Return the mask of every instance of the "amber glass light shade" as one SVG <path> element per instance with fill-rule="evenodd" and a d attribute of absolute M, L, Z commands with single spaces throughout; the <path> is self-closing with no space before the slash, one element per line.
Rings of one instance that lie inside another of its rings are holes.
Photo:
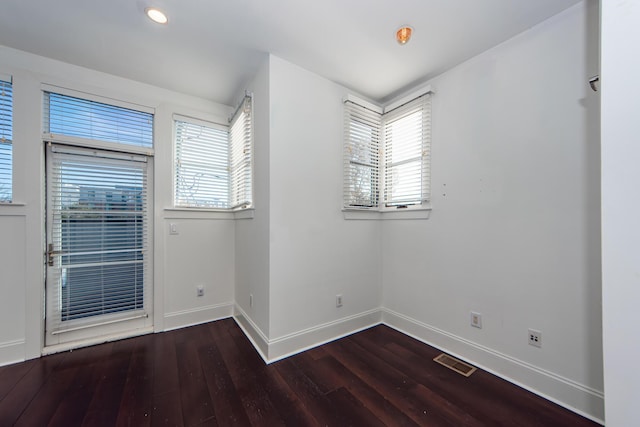
<path fill-rule="evenodd" d="M 396 40 L 397 40 L 399 44 L 403 45 L 407 43 L 410 39 L 412 35 L 413 30 L 411 27 L 405 26 L 397 30 L 396 35 Z"/>

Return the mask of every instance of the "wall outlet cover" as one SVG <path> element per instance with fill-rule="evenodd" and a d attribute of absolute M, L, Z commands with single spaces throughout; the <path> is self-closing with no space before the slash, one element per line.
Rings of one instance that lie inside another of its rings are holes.
<path fill-rule="evenodd" d="M 541 331 L 530 329 L 528 331 L 528 343 L 533 346 L 540 348 L 541 348 L 542 342 Z"/>
<path fill-rule="evenodd" d="M 471 312 L 470 315 L 470 325 L 477 328 L 482 329 L 482 314 L 477 312 Z"/>

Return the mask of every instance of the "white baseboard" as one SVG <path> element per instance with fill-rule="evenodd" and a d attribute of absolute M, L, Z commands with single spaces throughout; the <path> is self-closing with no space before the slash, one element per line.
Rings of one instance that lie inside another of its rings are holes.
<path fill-rule="evenodd" d="M 604 424 L 604 393 L 551 372 L 545 370 L 510 356 L 472 342 L 391 310 L 382 309 L 382 323 L 405 334 L 463 360 L 491 373 L 600 424 Z"/>
<path fill-rule="evenodd" d="M 270 363 L 268 356 L 269 348 L 269 341 L 267 337 L 263 332 L 244 311 L 240 306 L 236 305 L 235 310 L 234 319 L 238 325 L 243 331 L 265 363 Z"/>
<path fill-rule="evenodd" d="M 233 312 L 234 302 L 227 302 L 224 303 L 191 309 L 167 313 L 164 316 L 164 331 L 172 330 L 200 324 L 233 316 Z"/>
<path fill-rule="evenodd" d="M 25 359 L 25 340 L 16 340 L 14 341 L 0 343 L 0 366 L 8 365 L 26 360 Z"/>
<path fill-rule="evenodd" d="M 273 339 L 269 339 L 246 314 L 240 307 L 236 306 L 235 320 L 245 333 L 265 362 L 269 364 L 293 355 L 379 324 L 381 317 L 380 309 L 375 309 L 340 319 Z"/>
<path fill-rule="evenodd" d="M 297 332 L 273 339 L 269 339 L 269 363 L 277 361 L 298 353 L 371 327 L 380 324 L 381 318 L 381 312 L 378 308 L 323 324 Z"/>

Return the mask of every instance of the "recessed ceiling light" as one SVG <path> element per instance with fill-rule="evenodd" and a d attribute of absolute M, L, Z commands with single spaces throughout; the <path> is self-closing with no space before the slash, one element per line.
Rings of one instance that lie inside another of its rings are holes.
<path fill-rule="evenodd" d="M 150 7 L 145 9 L 145 12 L 150 19 L 157 23 L 162 24 L 166 24 L 168 21 L 168 19 L 164 12 L 156 8 L 155 8 Z"/>
<path fill-rule="evenodd" d="M 413 30 L 412 27 L 408 26 L 404 26 L 400 28 L 399 28 L 396 33 L 396 39 L 399 44 L 403 45 L 407 43 L 408 43 L 411 38 Z"/>

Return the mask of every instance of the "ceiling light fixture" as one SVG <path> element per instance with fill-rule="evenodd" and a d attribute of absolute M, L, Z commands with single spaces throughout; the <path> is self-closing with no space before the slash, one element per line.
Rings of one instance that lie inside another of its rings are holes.
<path fill-rule="evenodd" d="M 155 22 L 161 24 L 167 24 L 168 20 L 168 19 L 165 13 L 160 10 L 156 8 L 155 8 L 150 7 L 145 9 L 145 12 L 148 17 Z"/>
<path fill-rule="evenodd" d="M 408 43 L 411 38 L 413 30 L 412 27 L 408 26 L 404 26 L 400 28 L 399 28 L 396 33 L 396 38 L 397 42 L 401 45 L 406 45 L 404 44 Z"/>

